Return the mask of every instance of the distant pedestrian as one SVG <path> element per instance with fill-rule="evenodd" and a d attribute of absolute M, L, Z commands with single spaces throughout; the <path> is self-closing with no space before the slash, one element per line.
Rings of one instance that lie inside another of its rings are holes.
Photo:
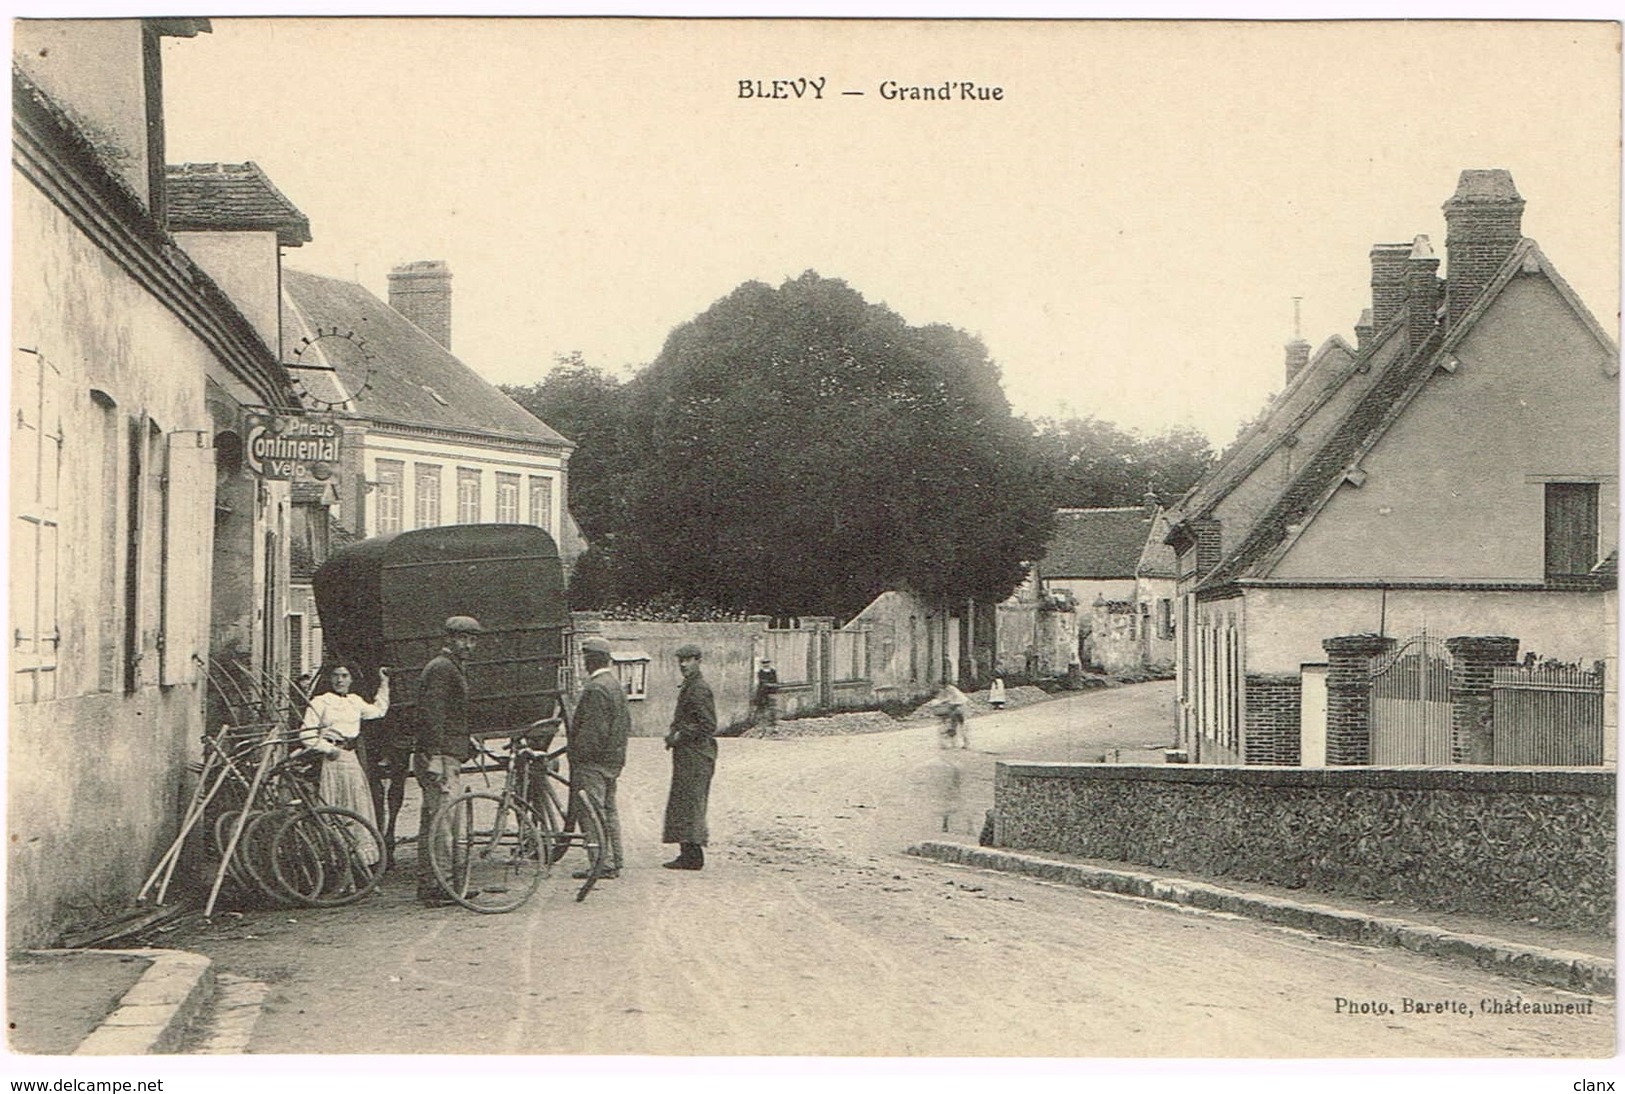
<path fill-rule="evenodd" d="M 574 817 L 579 812 L 578 796 L 584 796 L 597 804 L 603 817 L 606 844 L 597 876 L 606 880 L 618 877 L 622 866 L 621 831 L 616 800 L 617 780 L 624 766 L 631 723 L 626 693 L 612 668 L 612 647 L 601 637 L 587 637 L 580 645 L 588 677 L 576 706 L 568 743 L 570 790 L 570 812 Z M 591 875 L 590 867 L 576 871 L 573 876 L 582 880 Z"/>
<path fill-rule="evenodd" d="M 776 696 L 779 690 L 779 680 L 778 675 L 769 658 L 763 657 L 756 676 L 756 687 L 753 697 L 753 713 L 758 724 L 775 725 L 777 718 Z"/>
<path fill-rule="evenodd" d="M 990 705 L 995 710 L 1002 710 L 1007 700 L 1006 687 L 1001 677 L 995 677 L 990 685 L 988 699 Z"/>
<path fill-rule="evenodd" d="M 700 669 L 702 653 L 696 645 L 682 645 L 675 653 L 683 678 L 669 732 L 664 740 L 672 755 L 672 777 L 664 819 L 663 843 L 680 845 L 678 857 L 662 864 L 666 869 L 701 870 L 704 864 L 703 848 L 708 841 L 707 812 L 709 790 L 716 764 L 717 750 L 715 739 L 717 719 L 713 694 Z"/>
<path fill-rule="evenodd" d="M 939 729 L 939 747 L 945 749 L 957 747 L 964 749 L 969 749 L 966 715 L 969 705 L 969 699 L 962 691 L 950 683 L 944 683 L 932 704 L 940 720 Z"/>
<path fill-rule="evenodd" d="M 413 767 L 422 794 L 418 844 L 417 899 L 430 906 L 441 906 L 454 902 L 433 874 L 431 838 L 435 817 L 446 802 L 461 793 L 461 765 L 474 754 L 469 734 L 469 707 L 466 662 L 476 647 L 482 629 L 478 621 L 470 616 L 452 616 L 444 622 L 445 645 L 425 667 L 419 681 L 418 708 L 419 728 Z"/>

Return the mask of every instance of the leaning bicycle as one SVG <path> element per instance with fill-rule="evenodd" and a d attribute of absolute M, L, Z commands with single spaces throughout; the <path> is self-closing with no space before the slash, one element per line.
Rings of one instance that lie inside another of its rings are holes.
<path fill-rule="evenodd" d="M 600 807 L 587 794 L 570 794 L 569 780 L 558 771 L 568 747 L 549 748 L 552 738 L 564 724 L 562 718 L 544 719 L 519 732 L 478 737 L 473 773 L 504 772 L 499 790 L 469 789 L 440 808 L 430 828 L 427 852 L 434 875 L 449 896 L 463 906 L 480 913 L 506 913 L 523 906 L 559 862 L 579 847 L 586 859 L 585 878 L 574 899 L 584 901 L 603 869 L 606 852 L 605 827 Z M 506 737 L 504 746 L 493 746 L 490 741 Z"/>

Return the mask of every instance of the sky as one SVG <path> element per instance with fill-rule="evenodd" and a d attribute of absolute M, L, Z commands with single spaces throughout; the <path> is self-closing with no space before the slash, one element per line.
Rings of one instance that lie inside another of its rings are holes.
<path fill-rule="evenodd" d="M 915 324 L 944 322 L 979 335 L 1000 367 L 1012 406 L 1028 416 L 1092 415 L 1142 432 L 1192 426 L 1222 446 L 1280 385 L 1298 297 L 1302 335 L 1314 345 L 1351 329 L 1369 300 L 1369 247 L 1426 233 L 1444 254 L 1443 204 L 1464 168 L 1507 167 L 1528 204 L 1523 223 L 1608 331 L 1618 334 L 1620 73 L 1616 25 L 1578 22 L 1101 22 L 214 18 L 212 34 L 164 43 L 168 161 L 255 161 L 310 219 L 314 242 L 285 253 L 287 266 L 357 281 L 384 297 L 392 265 L 443 258 L 453 271 L 452 350 L 493 383 L 534 383 L 570 351 L 618 375 L 655 359 L 668 333 L 748 279 L 777 284 L 808 269 L 841 280 Z M 800 78 L 822 82 L 821 95 L 771 99 L 740 92 Z M 949 102 L 883 98 L 883 83 L 954 91 Z M 960 82 L 1001 89 L 998 100 L 957 99 Z"/>
<path fill-rule="evenodd" d="M 287 252 L 289 266 L 358 281 L 385 297 L 389 268 L 410 260 L 444 258 L 455 272 L 453 349 L 492 382 L 532 383 L 568 351 L 615 372 L 652 361 L 669 332 L 749 278 L 776 284 L 809 268 L 844 281 L 914 323 L 945 322 L 981 335 L 1018 411 L 1031 415 L 1088 414 L 1144 431 L 1193 426 L 1223 445 L 1279 384 L 1297 296 L 1310 342 L 1351 331 L 1369 296 L 1369 246 L 1428 234 L 1443 251 L 1442 205 L 1463 168 L 1507 167 L 1528 203 L 1523 223 L 1608 331 L 1618 336 L 1620 64 L 1614 25 L 1569 23 L 878 23 L 216 19 L 211 34 L 164 43 L 169 160 L 256 162 L 311 219 L 315 242 Z M 1469 1073 L 1482 1091 L 1526 1089 L 1540 1062 L 1314 1062 L 1144 1064 L 1224 1090 L 1319 1089 L 1439 1089 Z M 232 1068 L 237 1089 L 338 1088 L 311 1076 L 346 1075 L 349 1090 L 384 1071 L 395 1091 L 426 1089 L 448 1075 L 479 1083 L 478 1057 L 384 1067 L 365 1057 Z M 937 1088 L 986 1090 L 1016 1074 L 1033 1087 L 1056 1061 L 916 1061 Z M 745 1062 L 738 1086 L 852 1083 L 868 1073 L 831 1061 Z M 891 102 L 878 93 L 882 80 L 923 87 L 967 80 L 1004 90 L 998 102 Z M 20 0 L 11 14 L 209 14 L 186 0 L 114 12 L 62 0 Z M 826 80 L 821 100 L 740 98 L 739 82 L 804 77 Z M 1064 1089 L 1135 1067 L 1116 1061 L 1075 1061 Z M 670 1088 L 674 1063 L 629 1058 L 618 1064 Z M 1563 1088 L 1587 1071 L 1560 1061 L 1544 1066 Z M 551 1061 L 544 1066 L 580 1075 L 588 1063 Z M 719 1088 L 715 1074 L 697 1072 L 689 1087 Z M 1430 5 L 1414 0 L 1390 8 L 1417 15 Z"/>

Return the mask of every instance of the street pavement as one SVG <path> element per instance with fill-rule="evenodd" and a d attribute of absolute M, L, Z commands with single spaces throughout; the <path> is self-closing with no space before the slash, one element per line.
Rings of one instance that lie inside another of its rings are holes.
<path fill-rule="evenodd" d="M 1437 957 L 1337 941 L 1227 913 L 1077 888 L 1075 883 L 962 866 L 904 853 L 932 842 L 974 853 L 998 758 L 1096 760 L 1103 752 L 1144 750 L 1168 743 L 1170 688 L 1152 684 L 1077 695 L 972 720 L 972 750 L 939 751 L 931 722 L 859 737 L 722 741 L 707 869 L 694 875 L 659 868 L 672 851 L 657 842 L 669 762 L 657 739 L 633 740 L 621 790 L 628 868 L 578 905 L 566 880 L 550 881 L 527 907 L 506 917 L 416 906 L 407 871 L 392 874 L 376 896 L 352 909 L 230 912 L 168 932 L 159 945 L 209 957 L 215 974 L 258 989 L 252 1022 L 239 1013 L 234 1051 L 254 1053 L 537 1053 L 679 1055 L 1378 1057 L 1601 1056 L 1615 1051 L 1612 995 L 1531 983 Z M 1611 971 L 1612 941 L 1432 915 L 1421 925 L 1465 937 L 1520 935 L 1515 945 L 1593 955 Z M 1343 905 L 1350 914 L 1410 920 L 1410 911 Z"/>

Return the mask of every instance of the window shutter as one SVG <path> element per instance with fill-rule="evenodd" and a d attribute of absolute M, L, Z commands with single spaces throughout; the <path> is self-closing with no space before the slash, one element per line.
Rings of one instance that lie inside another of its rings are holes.
<path fill-rule="evenodd" d="M 163 517 L 162 639 L 159 645 L 161 685 L 194 684 L 199 678 L 199 666 L 205 658 L 212 556 L 212 512 L 214 488 L 214 456 L 210 436 L 207 431 L 182 431 L 167 436 L 167 467 Z"/>

